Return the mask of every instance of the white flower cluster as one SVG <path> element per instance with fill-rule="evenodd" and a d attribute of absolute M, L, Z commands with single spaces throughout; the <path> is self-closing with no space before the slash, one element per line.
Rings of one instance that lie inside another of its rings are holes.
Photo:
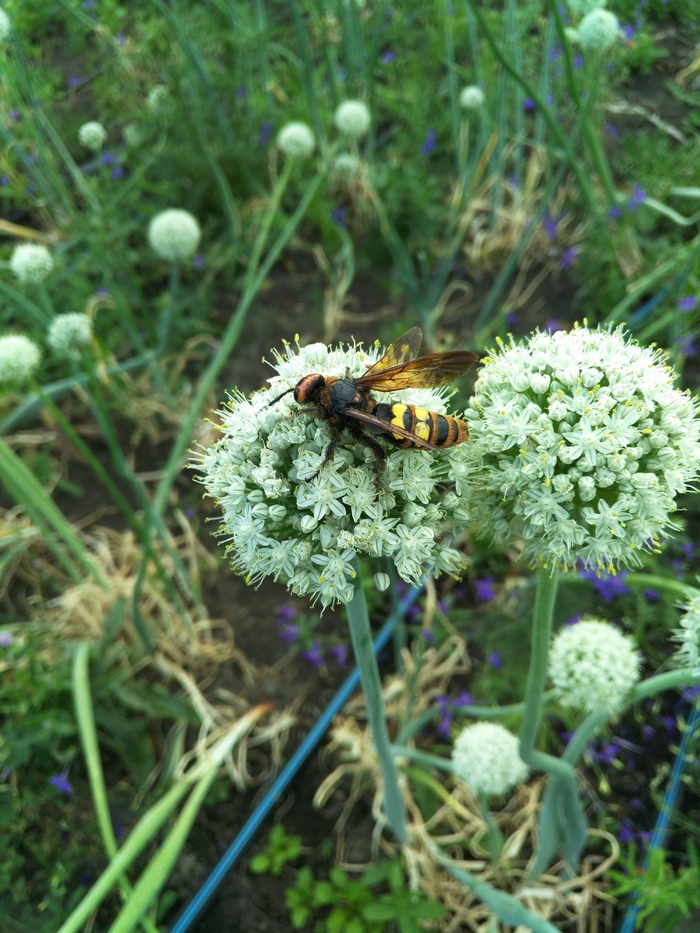
<path fill-rule="evenodd" d="M 79 357 L 79 350 L 88 344 L 92 335 L 92 320 L 87 314 L 76 312 L 58 314 L 50 324 L 47 335 L 47 343 L 57 356 L 64 358 L 75 359 Z"/>
<path fill-rule="evenodd" d="M 32 376 L 40 361 L 41 354 L 36 344 L 24 335 L 11 334 L 0 337 L 0 384 L 20 385 L 24 383 Z"/>
<path fill-rule="evenodd" d="M 690 598 L 688 605 L 685 608 L 685 614 L 680 622 L 680 628 L 674 634 L 674 640 L 680 644 L 676 654 L 676 663 L 681 667 L 690 669 L 695 676 L 700 676 L 700 593 Z"/>
<path fill-rule="evenodd" d="M 356 555 L 391 558 L 404 581 L 415 583 L 425 571 L 456 574 L 463 568 L 461 553 L 439 541 L 445 520 L 438 485 L 447 468 L 446 457 L 417 449 L 387 449 L 387 461 L 379 492 L 376 487 L 376 463 L 370 450 L 344 434 L 330 462 L 321 467 L 331 435 L 329 425 L 310 412 L 300 411 L 291 394 L 270 406 L 271 401 L 306 375 L 316 372 L 329 376 L 361 375 L 377 358 L 377 350 L 366 352 L 356 346 L 333 349 L 319 343 L 295 351 L 289 344 L 284 355 L 275 353 L 276 377 L 271 378 L 271 387 L 254 393 L 249 399 L 235 391 L 221 417 L 221 440 L 200 454 L 195 466 L 208 493 L 219 501 L 223 512 L 220 534 L 226 538 L 234 569 L 254 585 L 268 576 L 284 582 L 294 594 L 306 594 L 326 607 L 352 598 L 354 572 L 351 563 Z M 396 391 L 391 399 L 417 404 L 439 412 L 445 412 L 445 389 Z M 318 477 L 305 482 L 319 469 Z"/>
<path fill-rule="evenodd" d="M 582 17 L 594 10 L 604 7 L 606 0 L 567 0 L 567 5 L 572 14 L 577 17 Z"/>
<path fill-rule="evenodd" d="M 11 30 L 11 22 L 8 16 L 4 10 L 0 7 L 0 42 L 4 42 L 9 38 Z"/>
<path fill-rule="evenodd" d="M 45 246 L 31 243 L 19 244 L 14 250 L 10 260 L 10 267 L 15 276 L 23 283 L 37 284 L 43 281 L 50 273 L 55 265 L 52 255 Z"/>
<path fill-rule="evenodd" d="M 459 103 L 462 108 L 468 110 L 477 110 L 483 106 L 485 102 L 485 96 L 484 91 L 478 86 L 472 85 L 463 88 L 459 95 Z"/>
<path fill-rule="evenodd" d="M 277 138 L 277 144 L 280 150 L 288 157 L 305 158 L 309 157 L 313 151 L 316 143 L 314 133 L 308 125 L 302 122 L 290 122 L 281 129 Z"/>
<path fill-rule="evenodd" d="M 336 126 L 340 132 L 352 139 L 359 140 L 368 132 L 371 122 L 371 115 L 368 107 L 364 102 L 357 100 L 348 100 L 340 104 L 335 113 L 334 120 Z"/>
<path fill-rule="evenodd" d="M 96 152 L 101 150 L 107 138 L 107 132 L 104 126 L 100 123 L 96 121 L 91 121 L 84 124 L 79 128 L 78 137 L 81 144 L 86 148 Z"/>
<path fill-rule="evenodd" d="M 631 637 L 624 634 L 615 626 L 605 621 L 590 619 L 562 628 L 553 641 L 549 658 L 549 674 L 562 705 L 592 713 L 612 714 L 619 709 L 630 690 L 639 679 L 640 656 Z"/>
<path fill-rule="evenodd" d="M 201 235 L 200 227 L 194 216 L 186 210 L 180 209 L 167 209 L 153 217 L 148 228 L 148 239 L 151 246 L 159 257 L 168 261 L 175 262 L 190 259 L 195 253 L 199 243 Z"/>
<path fill-rule="evenodd" d="M 601 52 L 610 49 L 620 37 L 620 31 L 619 22 L 615 14 L 607 10 L 600 8 L 591 10 L 582 19 L 577 28 L 577 40 L 582 50 L 586 52 Z"/>
<path fill-rule="evenodd" d="M 536 565 L 568 570 L 580 560 L 587 569 L 613 573 L 618 565 L 638 566 L 642 550 L 656 548 L 671 527 L 676 495 L 685 492 L 697 476 L 700 465 L 700 425 L 697 400 L 674 387 L 674 375 L 660 351 L 640 347 L 618 330 L 592 330 L 579 326 L 570 332 L 537 333 L 521 344 L 504 345 L 484 360 L 467 415 L 472 440 L 449 453 L 458 492 L 463 499 L 459 518 L 491 532 L 497 542 L 506 543 L 518 536 L 524 541 L 524 556 Z"/>
<path fill-rule="evenodd" d="M 149 92 L 147 96 L 146 103 L 149 110 L 154 114 L 160 116 L 168 112 L 171 102 L 170 93 L 166 85 L 155 85 Z"/>
<path fill-rule="evenodd" d="M 478 722 L 465 727 L 455 741 L 452 752 L 452 763 L 454 775 L 462 779 L 476 794 L 499 795 L 507 793 L 518 783 L 527 777 L 529 769 L 520 756 L 518 738 L 500 724 L 487 722 Z"/>

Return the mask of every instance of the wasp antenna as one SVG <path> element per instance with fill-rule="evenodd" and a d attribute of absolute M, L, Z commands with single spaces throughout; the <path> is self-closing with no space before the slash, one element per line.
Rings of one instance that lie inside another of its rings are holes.
<path fill-rule="evenodd" d="M 283 397 L 288 394 L 294 391 L 294 387 L 291 387 L 283 392 L 269 403 L 267 407 L 271 407 L 273 405 Z"/>

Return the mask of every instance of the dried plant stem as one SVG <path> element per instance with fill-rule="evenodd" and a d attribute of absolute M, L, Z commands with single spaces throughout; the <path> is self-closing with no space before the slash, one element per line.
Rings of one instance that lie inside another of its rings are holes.
<path fill-rule="evenodd" d="M 387 728 L 379 671 L 373 647 L 372 636 L 364 593 L 362 587 L 361 567 L 357 556 L 353 561 L 355 576 L 353 597 L 346 607 L 349 627 L 356 662 L 367 706 L 369 723 L 382 774 L 384 794 L 384 807 L 389 824 L 397 840 L 402 844 L 406 842 L 406 812 L 398 781 L 398 775 L 393 756 Z"/>

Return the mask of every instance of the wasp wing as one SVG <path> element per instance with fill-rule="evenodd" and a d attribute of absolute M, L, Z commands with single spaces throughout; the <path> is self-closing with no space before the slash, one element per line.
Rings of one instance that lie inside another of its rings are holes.
<path fill-rule="evenodd" d="M 366 425 L 382 429 L 380 433 L 387 434 L 395 434 L 410 440 L 418 446 L 433 450 L 439 450 L 439 448 L 400 426 L 396 425 L 392 422 L 388 422 L 364 411 L 353 408 L 348 408 L 343 414 L 348 417 L 352 418 L 361 422 Z"/>
<path fill-rule="evenodd" d="M 382 357 L 367 370 L 361 378 L 364 379 L 368 376 L 405 363 L 417 357 L 422 341 L 422 329 L 416 325 L 410 329 L 390 345 Z"/>
<path fill-rule="evenodd" d="M 411 359 L 388 368 L 376 369 L 377 364 L 362 376 L 355 380 L 358 387 L 387 392 L 409 388 L 436 387 L 449 384 L 462 374 L 479 359 L 478 354 L 468 351 L 449 351 Z"/>

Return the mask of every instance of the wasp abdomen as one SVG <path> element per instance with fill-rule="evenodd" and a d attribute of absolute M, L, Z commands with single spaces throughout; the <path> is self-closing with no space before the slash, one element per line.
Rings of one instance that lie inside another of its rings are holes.
<path fill-rule="evenodd" d="M 391 432 L 390 425 L 393 424 L 410 432 L 435 447 L 446 448 L 467 440 L 469 436 L 466 424 L 461 420 L 408 404 L 396 403 L 378 403 L 372 413 L 382 421 L 387 423 L 387 439 L 396 446 L 404 448 L 417 446 L 413 441 Z"/>

